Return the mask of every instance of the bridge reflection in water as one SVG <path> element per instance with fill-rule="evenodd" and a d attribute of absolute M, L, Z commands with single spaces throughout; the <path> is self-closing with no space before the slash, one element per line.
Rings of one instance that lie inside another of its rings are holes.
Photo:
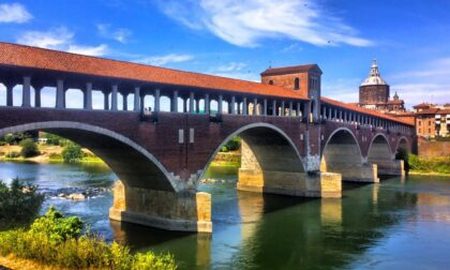
<path fill-rule="evenodd" d="M 210 236 L 203 234 L 167 234 L 162 231 L 153 231 L 148 228 L 130 225 L 115 229 L 117 239 L 132 244 L 137 248 L 152 246 L 152 250 L 173 252 L 181 264 L 181 269 L 202 269 L 210 267 L 244 269 L 254 268 L 275 269 L 310 269 L 319 265 L 323 269 L 344 267 L 350 264 L 389 233 L 389 228 L 402 222 L 405 217 L 403 212 L 415 209 L 418 198 L 416 194 L 404 191 L 400 179 L 392 179 L 387 182 L 391 187 L 383 189 L 381 185 L 377 184 L 370 186 L 350 186 L 343 199 L 332 199 L 314 200 L 236 191 L 231 186 L 225 187 L 221 184 L 214 186 L 208 185 L 204 187 L 213 194 L 213 220 L 216 232 Z"/>

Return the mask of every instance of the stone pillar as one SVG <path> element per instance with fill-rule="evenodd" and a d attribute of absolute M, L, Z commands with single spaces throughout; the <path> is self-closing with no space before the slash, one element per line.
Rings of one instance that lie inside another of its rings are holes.
<path fill-rule="evenodd" d="M 285 101 L 282 101 L 281 104 L 281 111 L 280 116 L 285 116 Z"/>
<path fill-rule="evenodd" d="M 224 96 L 220 95 L 218 97 L 218 113 L 221 114 L 223 113 L 223 97 Z"/>
<path fill-rule="evenodd" d="M 273 116 L 277 116 L 277 104 L 276 100 L 273 100 L 272 103 L 272 114 Z"/>
<path fill-rule="evenodd" d="M 154 94 L 154 111 L 158 113 L 159 111 L 160 113 L 160 91 L 159 89 L 155 89 Z"/>
<path fill-rule="evenodd" d="M 253 115 L 257 115 L 257 106 L 258 102 L 257 98 L 254 98 L 253 101 L 253 109 L 252 113 Z"/>
<path fill-rule="evenodd" d="M 140 112 L 142 107 L 141 106 L 140 88 L 139 86 L 138 86 L 137 85 L 134 89 L 134 111 L 136 112 Z"/>
<path fill-rule="evenodd" d="M 109 218 L 113 220 L 126 222 L 173 231 L 197 232 L 212 233 L 211 210 L 211 195 L 203 192 L 191 192 L 187 191 L 182 193 L 148 189 L 136 187 L 128 186 L 118 181 L 115 185 L 113 190 L 114 196 L 113 206 L 109 209 Z"/>
<path fill-rule="evenodd" d="M 41 93 L 42 87 L 40 86 L 36 86 L 34 87 L 35 91 L 35 106 L 36 108 L 40 108 L 41 106 Z"/>
<path fill-rule="evenodd" d="M 31 77 L 28 76 L 24 76 L 23 79 L 22 92 L 22 107 L 31 107 Z"/>
<path fill-rule="evenodd" d="M 263 104 L 263 110 L 262 114 L 265 116 L 267 116 L 268 106 L 267 99 L 264 99 Z"/>
<path fill-rule="evenodd" d="M 179 91 L 175 90 L 173 92 L 171 104 L 171 112 L 178 112 L 178 92 Z"/>
<path fill-rule="evenodd" d="M 84 104 L 83 108 L 86 110 L 91 110 L 93 109 L 92 104 L 92 91 L 93 85 L 91 82 L 87 82 L 86 85 L 84 93 Z"/>
<path fill-rule="evenodd" d="M 379 176 L 404 176 L 406 175 L 404 167 L 404 161 L 402 160 L 383 160 L 379 159 L 381 160 L 370 160 L 371 163 L 376 164 L 375 166 L 377 166 L 377 171 Z"/>
<path fill-rule="evenodd" d="M 330 173 L 307 173 L 300 170 L 291 168 L 286 168 L 285 162 L 278 159 L 278 157 L 274 157 L 273 161 L 270 165 L 274 168 L 266 169 L 262 168 L 255 153 L 245 140 L 241 140 L 241 166 L 238 172 L 238 178 L 237 189 L 244 191 L 294 196 L 309 197 L 336 198 L 341 198 L 342 186 L 341 184 L 342 180 L 340 174 Z M 268 151 L 264 153 L 261 152 L 262 148 L 258 147 L 260 154 L 266 155 L 265 159 L 273 155 L 273 150 L 270 146 L 262 152 Z M 280 156 L 279 158 L 285 158 Z"/>
<path fill-rule="evenodd" d="M 291 100 L 289 103 L 289 115 L 288 115 L 290 118 L 293 114 L 293 103 Z"/>
<path fill-rule="evenodd" d="M 197 113 L 201 112 L 200 111 L 199 105 L 200 101 L 199 99 L 195 99 L 195 112 Z"/>
<path fill-rule="evenodd" d="M 122 93 L 123 99 L 123 111 L 128 111 L 128 95 L 130 94 L 126 93 Z"/>
<path fill-rule="evenodd" d="M 65 96 L 64 81 L 60 79 L 61 80 L 57 80 L 56 93 L 56 107 L 57 109 L 61 109 L 65 108 Z"/>
<path fill-rule="evenodd" d="M 5 84 L 6 88 L 6 105 L 9 106 L 13 106 L 13 89 L 15 85 L 16 84 L 8 83 L 7 83 Z"/>
<path fill-rule="evenodd" d="M 236 100 L 235 96 L 232 96 L 231 99 L 231 109 L 230 113 L 234 115 L 235 113 L 236 115 L 236 107 L 235 109 L 236 105 Z"/>
<path fill-rule="evenodd" d="M 117 84 L 113 84 L 112 86 L 111 97 L 111 110 L 113 111 L 117 111 L 118 109 L 118 86 Z"/>
<path fill-rule="evenodd" d="M 210 103 L 209 94 L 205 94 L 205 113 L 208 114 L 210 113 Z"/>
<path fill-rule="evenodd" d="M 195 95 L 194 97 L 194 92 L 190 92 L 189 101 L 189 111 L 190 113 L 194 113 L 194 101 Z"/>
<path fill-rule="evenodd" d="M 109 110 L 109 92 L 105 91 L 102 91 L 102 92 L 104 95 L 104 110 Z"/>
<path fill-rule="evenodd" d="M 245 97 L 243 97 L 243 101 L 242 112 L 243 115 L 247 115 L 248 113 L 248 109 L 247 98 Z"/>

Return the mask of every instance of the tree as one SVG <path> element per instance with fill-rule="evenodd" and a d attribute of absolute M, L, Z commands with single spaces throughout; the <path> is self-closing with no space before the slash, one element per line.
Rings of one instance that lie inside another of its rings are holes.
<path fill-rule="evenodd" d="M 21 151 L 21 156 L 25 158 L 33 157 L 38 155 L 40 154 L 37 144 L 31 139 L 23 139 L 20 144 L 22 148 Z"/>
<path fill-rule="evenodd" d="M 62 152 L 62 155 L 64 162 L 71 163 L 80 162 L 83 157 L 83 153 L 81 148 L 79 145 L 72 143 L 70 143 L 66 146 L 65 146 Z"/>

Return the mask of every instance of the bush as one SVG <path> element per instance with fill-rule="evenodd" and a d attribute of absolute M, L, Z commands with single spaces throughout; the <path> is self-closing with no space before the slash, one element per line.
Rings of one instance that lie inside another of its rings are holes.
<path fill-rule="evenodd" d="M 15 151 L 11 151 L 11 152 L 6 153 L 5 157 L 8 158 L 18 158 L 22 155 L 20 153 Z"/>
<path fill-rule="evenodd" d="M 46 133 L 42 136 L 47 139 L 46 144 L 49 145 L 60 145 L 62 138 L 58 136 L 53 134 Z"/>
<path fill-rule="evenodd" d="M 9 187 L 4 183 L 0 181 L 0 227 L 9 227 L 28 223 L 36 217 L 44 200 L 44 196 L 38 193 L 36 186 L 22 184 L 18 178 L 14 179 Z"/>
<path fill-rule="evenodd" d="M 33 157 L 38 155 L 40 154 L 38 148 L 37 144 L 31 139 L 24 139 L 26 140 L 22 140 L 20 144 L 22 148 L 21 151 L 21 156 L 25 158 Z"/>
<path fill-rule="evenodd" d="M 234 138 L 230 140 L 223 146 L 222 146 L 220 151 L 223 152 L 234 151 L 239 150 L 240 146 L 240 138 L 238 137 L 234 137 Z"/>
<path fill-rule="evenodd" d="M 49 159 L 52 160 L 60 160 L 62 159 L 62 155 L 58 153 L 52 153 L 49 155 Z"/>
<path fill-rule="evenodd" d="M 71 163 L 73 163 L 81 161 L 83 157 L 83 153 L 80 146 L 77 145 L 73 143 L 69 143 L 66 147 L 65 146 L 62 152 L 62 155 L 64 162 Z"/>
<path fill-rule="evenodd" d="M 38 219 L 31 225 L 31 229 L 27 231 L 23 230 L 14 230 L 0 233 L 0 255 L 5 256 L 13 254 L 17 257 L 39 261 L 41 263 L 55 265 L 62 267 L 76 269 L 96 268 L 111 269 L 125 269 L 129 270 L 146 269 L 176 269 L 174 257 L 168 254 L 156 255 L 152 252 L 131 254 L 129 248 L 120 245 L 116 243 L 108 244 L 98 236 L 92 235 L 80 235 L 82 224 L 77 217 L 71 217 L 67 218 L 54 209 L 50 209 L 44 216 Z"/>

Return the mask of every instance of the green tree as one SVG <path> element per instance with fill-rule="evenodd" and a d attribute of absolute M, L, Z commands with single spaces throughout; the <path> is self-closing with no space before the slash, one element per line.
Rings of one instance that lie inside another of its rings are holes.
<path fill-rule="evenodd" d="M 83 157 L 83 153 L 81 148 L 79 145 L 72 143 L 71 143 L 67 145 L 63 148 L 62 155 L 64 162 L 71 163 L 80 162 Z"/>
<path fill-rule="evenodd" d="M 33 157 L 38 155 L 40 154 L 37 144 L 31 139 L 23 139 L 20 144 L 22 148 L 21 151 L 21 156 L 25 158 Z"/>
<path fill-rule="evenodd" d="M 8 186 L 0 180 L 0 225 L 3 227 L 16 226 L 14 225 L 26 224 L 36 217 L 44 200 L 44 195 L 37 193 L 37 186 L 22 184 L 20 180 L 17 178 L 12 181 L 10 186 Z"/>

